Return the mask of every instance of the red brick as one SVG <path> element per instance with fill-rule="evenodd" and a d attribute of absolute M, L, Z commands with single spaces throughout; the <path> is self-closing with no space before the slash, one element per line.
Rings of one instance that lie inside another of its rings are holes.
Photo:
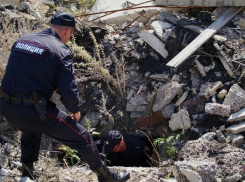
<path fill-rule="evenodd" d="M 152 116 L 150 117 L 142 117 L 138 118 L 138 126 L 141 127 L 147 127 L 154 126 L 158 124 L 163 123 L 163 122 L 165 119 L 164 117 L 163 119 L 161 112 L 159 111 L 160 112 L 152 113 Z"/>

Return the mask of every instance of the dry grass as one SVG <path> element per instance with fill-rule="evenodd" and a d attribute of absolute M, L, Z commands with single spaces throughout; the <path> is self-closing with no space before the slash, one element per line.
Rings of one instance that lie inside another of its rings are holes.
<path fill-rule="evenodd" d="M 125 89 L 126 85 L 125 80 L 125 62 L 122 54 L 120 60 L 116 57 L 115 53 L 110 54 L 110 58 L 115 64 L 115 70 L 114 74 L 111 74 L 108 69 L 105 62 L 105 56 L 104 52 L 102 48 L 99 44 L 97 44 L 96 40 L 92 32 L 89 33 L 92 43 L 93 41 L 95 52 L 95 56 L 93 57 L 86 51 L 84 47 L 80 46 L 78 46 L 75 42 L 75 38 L 73 37 L 71 41 L 68 44 L 71 48 L 74 54 L 74 58 L 77 69 L 76 68 L 77 77 L 76 81 L 79 82 L 89 81 L 100 80 L 104 81 L 107 85 L 107 89 L 113 94 L 119 97 L 123 102 L 125 99 Z"/>

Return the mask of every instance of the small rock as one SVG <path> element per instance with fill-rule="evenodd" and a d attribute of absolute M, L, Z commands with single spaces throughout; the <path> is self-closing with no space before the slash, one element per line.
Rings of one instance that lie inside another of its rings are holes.
<path fill-rule="evenodd" d="M 230 107 L 229 105 L 225 105 L 216 103 L 206 103 L 205 108 L 205 112 L 210 114 L 222 116 L 228 116 L 226 117 L 230 116 Z"/>
<path fill-rule="evenodd" d="M 171 131 L 176 131 L 180 129 L 189 129 L 191 126 L 189 115 L 188 111 L 187 111 L 183 109 L 181 110 L 177 113 L 176 113 L 171 116 L 171 120 L 169 122 L 169 127 L 173 130 Z"/>
<path fill-rule="evenodd" d="M 238 22 L 238 25 L 245 29 L 245 18 L 240 18 Z"/>
<path fill-rule="evenodd" d="M 226 95 L 227 94 L 227 90 L 226 89 L 222 89 L 218 94 L 217 96 L 219 99 L 223 99 Z"/>

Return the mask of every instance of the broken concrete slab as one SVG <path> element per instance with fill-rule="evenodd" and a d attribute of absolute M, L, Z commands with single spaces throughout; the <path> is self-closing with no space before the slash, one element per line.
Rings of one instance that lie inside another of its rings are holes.
<path fill-rule="evenodd" d="M 155 5 L 155 1 L 144 3 L 147 1 L 145 0 L 138 0 L 136 4 L 134 1 L 134 5 L 128 5 L 128 2 L 124 0 L 119 0 L 115 1 L 111 0 L 99 0 L 101 1 L 96 1 L 92 8 L 91 13 L 95 13 L 109 11 L 120 10 L 113 13 L 110 13 L 110 12 L 92 15 L 89 20 L 93 21 L 95 19 L 94 23 L 104 22 L 107 24 L 123 24 L 127 18 L 134 19 L 138 18 L 136 22 L 145 22 L 149 19 L 147 18 L 150 17 L 155 14 L 159 12 L 160 8 L 156 7 L 149 7 Z M 129 10 L 119 11 L 123 9 L 124 9 L 139 7 L 141 6 L 145 6 L 145 8 L 140 8 Z M 138 12 L 142 11 L 143 9 L 145 12 L 144 16 L 140 16 Z M 137 7 L 137 4 L 141 4 L 139 5 Z M 146 6 L 150 6 L 148 7 L 146 9 Z M 109 14 L 105 16 L 104 17 L 105 14 Z"/>
<path fill-rule="evenodd" d="M 231 113 L 233 113 L 238 111 L 245 106 L 245 90 L 244 90 L 237 84 L 233 84 L 235 85 L 232 85 L 230 89 L 229 90 L 229 91 L 224 100 L 223 104 L 226 105 L 230 105 L 231 107 Z"/>
<path fill-rule="evenodd" d="M 180 6 L 178 7 L 185 6 L 189 6 L 194 7 L 192 6 L 201 7 L 208 7 L 231 6 L 245 6 L 245 1 L 243 0 L 222 0 L 224 1 L 216 0 L 197 0 L 194 1 L 190 0 L 170 0 L 172 1 L 164 0 L 155 0 L 155 1 L 157 5 L 168 6 Z"/>
<path fill-rule="evenodd" d="M 180 93 L 182 89 L 183 85 L 184 84 L 180 84 L 177 82 L 169 82 L 171 83 L 164 84 L 158 89 L 155 101 L 153 105 L 152 110 L 153 112 L 160 111 L 174 99 L 176 95 Z"/>
<path fill-rule="evenodd" d="M 215 103 L 206 103 L 205 108 L 205 112 L 210 114 L 222 116 L 226 116 L 226 117 L 230 116 L 230 105 L 227 105 Z"/>
<path fill-rule="evenodd" d="M 201 177 L 197 172 L 190 169 L 180 169 L 180 171 L 183 175 L 187 176 L 186 177 L 189 181 L 190 182 L 203 182 L 203 181 Z"/>
<path fill-rule="evenodd" d="M 211 82 L 213 83 L 207 82 L 201 85 L 200 91 L 199 95 L 201 96 L 205 96 L 207 98 L 216 94 L 216 90 L 222 87 L 223 85 L 221 81 L 216 81 L 218 82 Z"/>
<path fill-rule="evenodd" d="M 146 30 L 141 31 L 143 32 L 138 33 L 139 36 L 154 49 L 163 57 L 166 58 L 168 55 L 168 53 L 166 49 L 165 48 L 165 44 L 160 40 L 153 34 Z"/>
<path fill-rule="evenodd" d="M 169 29 L 173 26 L 171 24 L 167 22 L 157 21 L 153 21 L 150 26 L 151 26 L 152 30 L 153 28 L 155 33 L 161 40 L 163 40 L 165 43 L 166 41 L 171 34 L 172 33 L 172 29 Z"/>
<path fill-rule="evenodd" d="M 178 113 L 172 114 L 171 119 L 169 122 L 169 127 L 173 130 L 171 131 L 176 131 L 180 129 L 181 129 L 185 130 L 190 128 L 191 126 L 190 119 L 188 111 L 187 111 L 183 109 L 181 109 Z"/>
<path fill-rule="evenodd" d="M 235 113 L 231 114 L 227 121 L 230 122 L 239 121 L 245 119 L 245 108 L 244 108 L 239 111 Z"/>
<path fill-rule="evenodd" d="M 230 126 L 226 128 L 226 131 L 233 134 L 237 134 L 241 132 L 245 131 L 245 122 L 244 122 Z"/>

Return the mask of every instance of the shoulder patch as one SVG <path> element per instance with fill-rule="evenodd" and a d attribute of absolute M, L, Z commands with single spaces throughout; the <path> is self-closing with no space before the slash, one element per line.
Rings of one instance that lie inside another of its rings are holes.
<path fill-rule="evenodd" d="M 42 58 L 46 50 L 46 47 L 42 46 L 43 45 L 32 43 L 34 42 L 16 42 L 13 48 L 15 50 L 25 52 L 29 54 L 31 54 L 38 57 Z"/>

